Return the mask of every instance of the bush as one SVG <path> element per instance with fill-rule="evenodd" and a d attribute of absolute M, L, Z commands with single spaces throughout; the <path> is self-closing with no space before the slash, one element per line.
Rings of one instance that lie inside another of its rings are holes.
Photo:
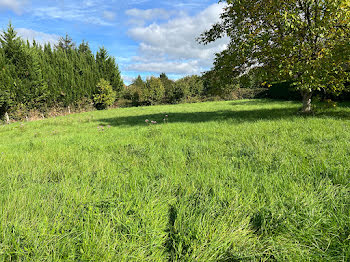
<path fill-rule="evenodd" d="M 93 102 L 91 99 L 83 97 L 81 99 L 74 103 L 73 108 L 75 112 L 82 112 L 89 111 L 93 110 L 94 103 Z M 63 108 L 63 106 L 58 106 L 59 108 Z"/>
<path fill-rule="evenodd" d="M 118 104 L 119 102 L 120 104 L 120 100 L 124 100 L 125 101 L 125 105 L 130 104 L 127 106 L 137 106 L 141 105 L 140 98 L 142 91 L 144 87 L 137 85 L 133 84 L 128 87 L 124 89 L 122 96 L 122 97 L 123 98 L 119 99 Z M 121 102 L 122 105 L 124 103 L 122 102 Z M 127 102 L 128 101 L 130 102 Z M 123 108 L 123 105 L 122 106 Z"/>
<path fill-rule="evenodd" d="M 143 105 L 152 105 L 161 104 L 164 99 L 165 95 L 165 90 L 161 80 L 160 79 L 155 77 L 151 77 L 151 78 L 147 80 L 145 85 L 140 94 L 139 95 L 140 103 Z"/>
<path fill-rule="evenodd" d="M 181 101 L 200 101 L 203 96 L 204 88 L 204 84 L 202 78 L 198 76 L 194 75 L 192 76 L 188 76 L 181 79 L 177 80 L 175 84 L 177 100 L 178 99 Z"/>
<path fill-rule="evenodd" d="M 119 100 L 118 98 L 117 106 L 122 108 L 131 107 L 133 106 L 133 101 L 130 99 L 120 98 Z"/>
<path fill-rule="evenodd" d="M 265 98 L 267 95 L 268 89 L 264 88 L 236 88 L 236 89 L 232 91 L 229 97 L 229 98 L 233 100 L 248 99 Z"/>
<path fill-rule="evenodd" d="M 2 118 L 8 110 L 9 109 L 12 102 L 9 92 L 3 91 L 5 90 L 0 90 L 0 118 Z"/>
<path fill-rule="evenodd" d="M 116 93 L 113 89 L 109 82 L 103 79 L 101 79 L 97 85 L 97 89 L 98 89 L 97 93 L 93 97 L 94 104 L 96 108 L 96 109 L 101 110 L 105 109 L 112 105 L 115 101 L 116 97 Z"/>

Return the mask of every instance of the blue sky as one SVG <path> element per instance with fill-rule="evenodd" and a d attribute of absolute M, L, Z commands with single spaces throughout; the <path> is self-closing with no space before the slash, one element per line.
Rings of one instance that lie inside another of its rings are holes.
<path fill-rule="evenodd" d="M 159 1 L 143 0 L 107 1 L 85 0 L 79 1 L 49 0 L 45 1 L 29 0 L 0 0 L 0 23 L 3 30 L 7 25 L 10 19 L 21 36 L 30 40 L 34 38 L 40 42 L 56 42 L 59 37 L 68 33 L 78 45 L 83 40 L 88 41 L 93 51 L 97 52 L 97 48 L 104 45 L 111 55 L 115 56 L 125 82 L 129 84 L 138 74 L 145 78 L 152 75 L 156 76 L 163 72 L 167 73 L 170 78 L 177 79 L 186 75 L 199 74 L 211 67 L 215 53 L 225 49 L 228 39 L 222 39 L 212 44 L 205 46 L 198 44 L 195 40 L 200 34 L 218 20 L 223 7 L 214 0 L 167 0 Z"/>

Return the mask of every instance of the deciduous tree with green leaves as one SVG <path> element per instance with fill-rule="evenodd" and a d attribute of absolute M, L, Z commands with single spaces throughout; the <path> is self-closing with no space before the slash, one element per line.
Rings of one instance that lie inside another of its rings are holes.
<path fill-rule="evenodd" d="M 217 55 L 214 68 L 218 72 L 228 81 L 238 76 L 245 75 L 252 67 L 262 67 L 276 80 L 293 80 L 296 89 L 300 90 L 303 98 L 302 112 L 311 112 L 311 98 L 314 91 L 323 89 L 328 92 L 339 93 L 345 88 L 344 83 L 349 80 L 350 48 L 350 0 L 226 0 L 226 5 L 221 16 L 221 20 L 210 29 L 202 34 L 198 41 L 207 44 L 225 36 L 231 38 L 227 49 Z"/>
<path fill-rule="evenodd" d="M 143 89 L 142 90 L 140 96 L 140 100 L 141 104 L 146 105 L 155 105 L 160 104 L 163 102 L 165 94 L 165 90 L 162 81 L 158 78 L 154 77 L 150 77 L 152 78 L 147 79 Z"/>
<path fill-rule="evenodd" d="M 104 79 L 100 79 L 99 83 L 97 85 L 97 90 L 98 88 L 97 94 L 95 94 L 93 99 L 95 104 L 95 107 L 99 110 L 107 109 L 110 106 L 115 102 L 116 94 L 112 87 L 108 81 Z"/>

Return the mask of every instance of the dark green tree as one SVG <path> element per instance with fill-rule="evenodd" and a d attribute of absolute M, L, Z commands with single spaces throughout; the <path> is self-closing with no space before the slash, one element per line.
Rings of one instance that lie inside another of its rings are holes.
<path fill-rule="evenodd" d="M 176 103 L 178 99 L 177 100 L 176 92 L 176 88 L 175 83 L 173 80 L 169 79 L 167 75 L 164 73 L 162 73 L 159 78 L 161 81 L 164 87 L 165 91 L 165 103 Z"/>
<path fill-rule="evenodd" d="M 119 96 L 121 91 L 123 90 L 124 84 L 122 79 L 120 73 L 119 69 L 114 57 L 109 56 L 108 51 L 103 47 L 101 47 L 97 53 L 96 56 L 96 61 L 99 71 L 101 77 L 104 78 L 109 81 L 113 88 L 113 90 L 117 92 L 117 96 Z"/>
<path fill-rule="evenodd" d="M 30 43 L 19 38 L 11 23 L 7 28 L 0 36 L 0 113 L 15 111 L 18 107 L 22 111 L 26 109 L 35 109 L 44 111 L 52 107 L 79 106 L 84 103 L 90 106 L 94 97 L 98 92 L 97 84 L 102 78 L 111 83 L 114 92 L 118 91 L 118 96 L 124 87 L 118 66 L 115 61 L 114 57 L 108 55 L 107 49 L 100 49 L 96 56 L 92 53 L 88 43 L 84 41 L 76 49 L 74 42 L 67 34 L 65 38 L 62 37 L 54 49 L 49 43 L 42 46 L 37 42 Z"/>
<path fill-rule="evenodd" d="M 75 44 L 70 36 L 66 33 L 65 37 L 60 37 L 60 38 L 57 45 L 54 46 L 58 49 L 61 49 L 67 52 L 76 48 L 76 44 Z"/>
<path fill-rule="evenodd" d="M 2 32 L 0 39 L 1 46 L 5 57 L 8 62 L 14 64 L 20 62 L 18 61 L 21 55 L 21 48 L 22 44 L 23 44 L 21 40 L 17 35 L 11 22 L 8 25 L 7 30 Z"/>

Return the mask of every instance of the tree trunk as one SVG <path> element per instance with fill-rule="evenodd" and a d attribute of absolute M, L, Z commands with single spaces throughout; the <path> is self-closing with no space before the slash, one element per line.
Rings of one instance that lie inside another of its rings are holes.
<path fill-rule="evenodd" d="M 310 91 L 303 91 L 302 94 L 303 99 L 303 103 L 302 112 L 305 113 L 310 113 L 311 111 L 311 102 L 312 92 Z"/>

